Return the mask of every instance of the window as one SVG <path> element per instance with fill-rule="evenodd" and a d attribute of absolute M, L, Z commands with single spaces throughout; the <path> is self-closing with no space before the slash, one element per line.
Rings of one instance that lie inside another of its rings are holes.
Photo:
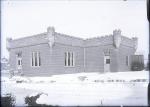
<path fill-rule="evenodd" d="M 31 66 L 36 67 L 41 66 L 41 63 L 40 52 L 32 52 L 32 53 Z"/>
<path fill-rule="evenodd" d="M 74 59 L 75 61 L 74 57 L 74 53 L 72 52 L 65 52 L 65 66 L 70 67 L 70 66 L 74 66 Z"/>
<path fill-rule="evenodd" d="M 18 60 L 18 66 L 21 66 L 22 65 L 22 61 L 20 57 Z"/>
<path fill-rule="evenodd" d="M 68 66 L 70 66 L 70 52 L 68 52 Z"/>
<path fill-rule="evenodd" d="M 18 70 L 19 69 L 23 68 L 22 67 L 22 54 L 23 53 L 20 52 L 16 53 L 17 58 L 16 56 L 17 60 L 17 62 L 16 62 Z"/>
<path fill-rule="evenodd" d="M 129 64 L 129 56 L 126 56 L 126 66 L 130 65 Z"/>
<path fill-rule="evenodd" d="M 110 59 L 106 59 L 106 64 L 110 64 Z"/>
<path fill-rule="evenodd" d="M 67 66 L 67 53 L 65 51 L 65 66 Z"/>

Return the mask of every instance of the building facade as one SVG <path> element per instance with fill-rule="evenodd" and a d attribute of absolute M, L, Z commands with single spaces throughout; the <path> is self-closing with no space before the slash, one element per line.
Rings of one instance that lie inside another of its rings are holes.
<path fill-rule="evenodd" d="M 36 35 L 31 36 L 13 40 L 11 38 L 7 39 L 7 48 L 9 52 L 9 58 L 10 64 L 12 69 L 15 70 L 19 71 L 19 73 L 29 76 L 48 76 L 56 74 L 76 73 L 83 72 L 99 72 L 101 73 L 110 72 L 127 71 L 131 69 L 131 65 L 130 56 L 134 54 L 136 50 L 137 46 L 137 38 L 128 38 L 124 36 L 121 34 L 121 30 L 115 30 L 114 29 L 113 34 L 107 36 L 85 39 L 74 37 L 68 35 L 62 34 L 55 32 L 55 31 L 54 27 L 48 27 L 47 32 Z"/>

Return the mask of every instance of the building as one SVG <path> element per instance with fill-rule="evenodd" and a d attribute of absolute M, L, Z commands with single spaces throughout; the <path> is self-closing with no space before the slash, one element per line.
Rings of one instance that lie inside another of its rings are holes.
<path fill-rule="evenodd" d="M 102 73 L 107 72 L 114 72 L 130 70 L 131 69 L 130 60 L 130 56 L 134 54 L 136 50 L 137 46 L 137 38 L 128 38 L 124 36 L 121 34 L 121 30 L 114 30 L 112 35 L 110 35 L 102 37 L 98 37 L 86 39 L 79 38 L 66 35 L 55 32 L 55 31 L 54 27 L 48 27 L 47 32 L 28 37 L 20 38 L 21 39 L 12 40 L 11 38 L 7 39 L 7 48 L 9 52 L 10 62 L 11 67 L 12 69 L 20 71 L 20 73 L 29 76 L 47 76 L 55 74 L 75 73 L 84 72 L 98 72 Z"/>

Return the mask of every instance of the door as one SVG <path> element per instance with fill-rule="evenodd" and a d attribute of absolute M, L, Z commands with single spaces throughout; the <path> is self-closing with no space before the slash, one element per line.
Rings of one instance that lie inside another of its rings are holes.
<path fill-rule="evenodd" d="M 18 70 L 22 69 L 22 58 L 17 58 L 17 68 Z"/>
<path fill-rule="evenodd" d="M 110 72 L 110 56 L 104 56 L 104 72 Z"/>
<path fill-rule="evenodd" d="M 16 66 L 18 70 L 21 70 L 22 68 L 22 53 L 20 51 L 18 54 L 17 52 L 16 62 Z"/>

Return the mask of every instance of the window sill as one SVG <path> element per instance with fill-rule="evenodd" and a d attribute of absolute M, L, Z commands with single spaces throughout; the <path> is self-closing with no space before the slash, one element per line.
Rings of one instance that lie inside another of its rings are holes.
<path fill-rule="evenodd" d="M 74 68 L 76 66 L 63 66 L 66 68 Z"/>
<path fill-rule="evenodd" d="M 40 68 L 42 66 L 30 66 L 33 68 Z"/>

